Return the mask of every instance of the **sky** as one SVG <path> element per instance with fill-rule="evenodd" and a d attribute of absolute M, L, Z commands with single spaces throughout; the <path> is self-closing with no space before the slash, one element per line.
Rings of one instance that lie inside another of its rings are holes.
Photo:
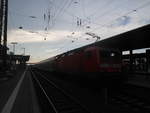
<path fill-rule="evenodd" d="M 105 39 L 110 37 L 145 25 L 150 24 L 150 0 L 9 0 L 8 15 L 8 47 L 10 48 L 9 52 L 13 51 L 13 47 L 12 42 L 16 42 L 18 43 L 15 47 L 15 54 L 23 54 L 24 52 L 23 48 L 25 48 L 25 55 L 31 55 L 30 62 L 37 62 L 70 50 L 89 44 L 94 43 L 96 39 L 86 34 L 87 32 L 96 34 L 96 35 L 101 37 L 100 41 L 101 40 Z"/>

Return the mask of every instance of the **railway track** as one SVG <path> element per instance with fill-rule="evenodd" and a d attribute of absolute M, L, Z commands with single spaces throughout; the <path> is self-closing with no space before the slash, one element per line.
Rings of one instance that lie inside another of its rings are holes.
<path fill-rule="evenodd" d="M 42 103 L 43 103 L 43 100 L 47 100 L 47 102 L 44 102 L 44 104 L 41 106 L 45 105 L 45 103 L 47 103 L 51 106 L 52 106 L 52 110 L 54 110 L 54 113 L 89 113 L 87 110 L 76 101 L 73 101 L 76 99 L 72 99 L 70 95 L 69 95 L 60 88 L 54 83 L 48 79 L 46 77 L 46 73 L 39 70 L 32 70 L 32 75 L 35 82 L 36 85 L 37 83 L 37 88 L 39 91 L 39 87 L 43 90 L 39 92 L 39 94 L 42 93 L 45 95 L 45 99 L 41 99 Z M 136 93 L 138 94 L 136 95 L 135 93 L 133 94 L 129 92 L 133 89 L 130 89 L 126 88 L 129 87 L 129 86 L 125 87 L 122 87 L 116 90 L 112 89 L 112 91 L 110 91 L 110 94 L 108 98 L 109 99 L 106 106 L 112 105 L 115 108 L 105 110 L 101 113 L 112 113 L 116 112 L 121 113 L 150 113 L 150 101 L 146 99 L 148 97 L 143 98 L 143 97 L 136 96 L 141 94 Z M 48 108 L 49 109 L 51 110 L 50 107 L 43 106 L 45 107 L 44 110 Z M 38 97 L 42 97 L 42 94 L 41 96 Z M 135 89 L 134 87 L 132 88 Z M 46 112 L 48 111 L 43 111 Z M 114 92 L 116 93 L 113 93 Z"/>
<path fill-rule="evenodd" d="M 39 98 L 40 104 L 42 106 L 41 111 L 45 113 L 45 112 L 48 113 L 91 113 L 87 110 L 73 98 L 63 90 L 60 88 L 54 83 L 45 77 L 43 74 L 36 70 L 32 69 L 30 69 L 32 75 L 33 81 L 35 85 L 35 89 L 37 90 L 37 94 Z"/>

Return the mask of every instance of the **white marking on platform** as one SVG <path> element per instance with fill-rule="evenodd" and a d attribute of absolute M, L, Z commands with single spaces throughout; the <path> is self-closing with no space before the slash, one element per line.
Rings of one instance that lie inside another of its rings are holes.
<path fill-rule="evenodd" d="M 23 74 L 15 88 L 12 93 L 4 107 L 1 113 L 11 113 L 12 108 L 14 103 L 19 90 L 24 77 L 27 69 L 26 69 Z"/>

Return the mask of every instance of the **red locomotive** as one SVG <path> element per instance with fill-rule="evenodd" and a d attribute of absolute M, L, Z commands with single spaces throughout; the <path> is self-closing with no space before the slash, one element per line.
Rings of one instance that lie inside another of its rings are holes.
<path fill-rule="evenodd" d="M 114 78 L 114 72 L 117 76 L 118 78 L 118 73 L 122 72 L 121 71 L 121 55 L 120 51 L 115 49 L 103 48 L 95 46 L 91 46 L 93 47 L 89 47 L 80 49 L 73 50 L 57 56 L 51 58 L 39 63 L 39 66 L 45 69 L 53 71 L 57 71 L 73 75 L 87 76 L 91 78 L 94 77 L 103 77 L 103 75 L 107 75 L 108 78 L 108 75 L 113 75 Z M 111 74 L 108 74 L 109 73 Z"/>

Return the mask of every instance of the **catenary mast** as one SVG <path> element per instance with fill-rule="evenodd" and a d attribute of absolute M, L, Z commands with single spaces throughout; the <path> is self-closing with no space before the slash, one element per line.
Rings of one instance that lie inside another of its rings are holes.
<path fill-rule="evenodd" d="M 1 53 L 3 65 L 3 67 L 4 73 L 6 71 L 7 67 L 7 28 L 8 14 L 8 0 L 1 0 L 0 3 L 0 43 L 2 46 L 2 51 L 1 52 L 3 53 Z"/>

